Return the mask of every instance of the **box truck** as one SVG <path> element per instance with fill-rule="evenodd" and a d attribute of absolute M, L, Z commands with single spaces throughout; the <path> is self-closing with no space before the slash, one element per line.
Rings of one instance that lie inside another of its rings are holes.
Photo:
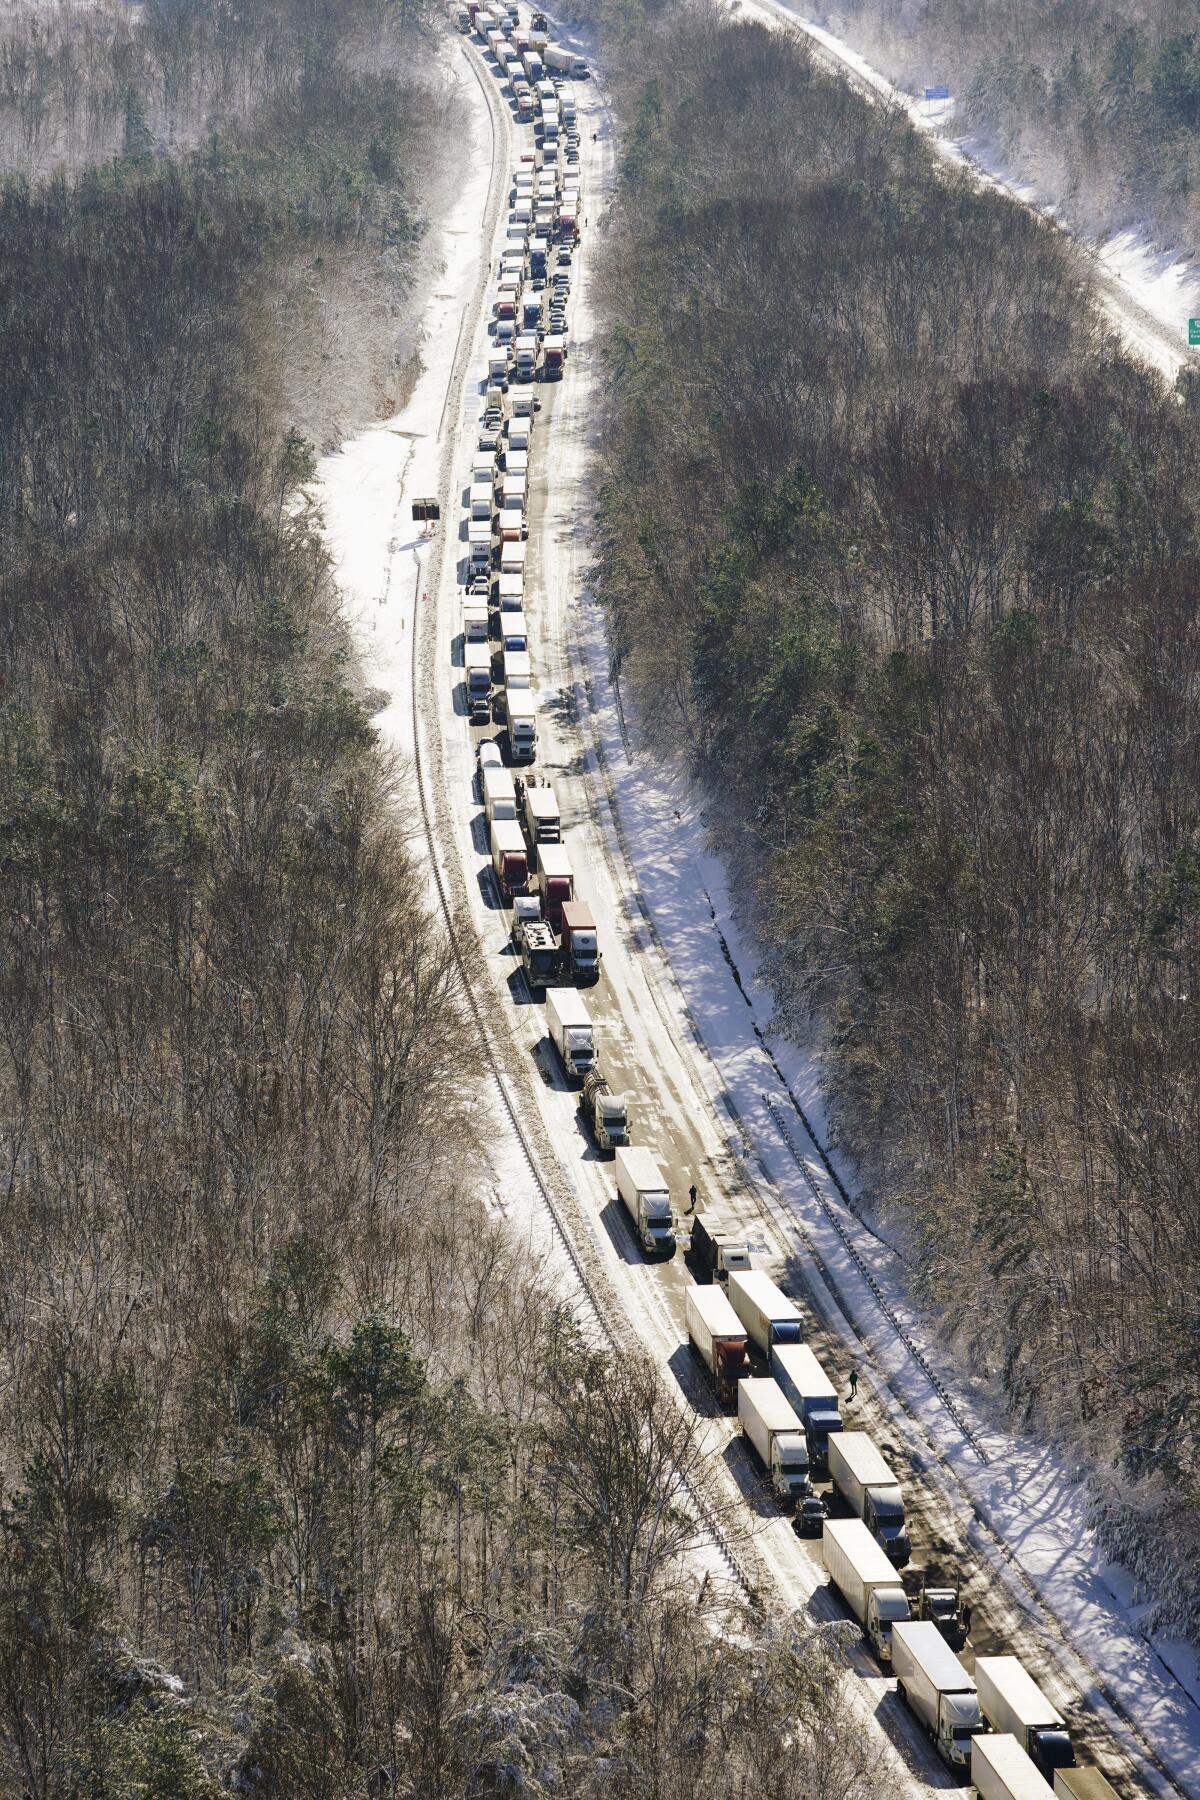
<path fill-rule="evenodd" d="M 801 1418 L 807 1434 L 811 1459 L 815 1470 L 825 1472 L 828 1468 L 828 1445 L 830 1433 L 842 1431 L 842 1423 L 835 1389 L 812 1350 L 807 1345 L 796 1343 L 777 1343 L 771 1348 L 770 1371 Z"/>
<path fill-rule="evenodd" d="M 496 601 L 502 614 L 523 611 L 524 603 L 524 582 L 522 573 L 511 574 L 502 572 L 496 578 Z"/>
<path fill-rule="evenodd" d="M 560 911 L 560 924 L 564 972 L 574 980 L 586 984 L 591 984 L 598 980 L 601 961 L 596 924 L 590 907 L 585 901 L 569 900 L 563 902 Z"/>
<path fill-rule="evenodd" d="M 642 1147 L 621 1147 L 616 1150 L 615 1169 L 618 1195 L 633 1222 L 640 1244 L 647 1255 L 673 1257 L 676 1245 L 668 1184 L 657 1162 L 648 1150 Z"/>
<path fill-rule="evenodd" d="M 559 946 L 551 927 L 539 918 L 524 923 L 517 941 L 518 955 L 531 993 L 543 992 L 558 977 L 560 958 Z"/>
<path fill-rule="evenodd" d="M 898 1574 L 861 1520 L 825 1520 L 822 1536 L 823 1555 L 831 1581 L 853 1613 L 883 1664 L 891 1661 L 891 1634 L 894 1623 L 911 1618 L 908 1600 Z"/>
<path fill-rule="evenodd" d="M 528 861 L 526 847 L 519 826 L 515 820 L 496 819 L 492 824 L 490 832 L 493 867 L 502 897 L 508 898 L 524 892 L 528 884 Z"/>
<path fill-rule="evenodd" d="M 809 1490 L 809 1457 L 802 1425 L 776 1383 L 769 1378 L 740 1380 L 737 1391 L 738 1418 L 744 1434 L 753 1444 L 766 1471 L 774 1493 L 781 1502 L 794 1506 Z M 698 1291 L 724 1296 L 719 1289 L 709 1288 Z"/>
<path fill-rule="evenodd" d="M 1052 1779 L 1054 1770 L 1071 1766 L 1075 1759 L 1069 1732 L 1061 1716 L 1014 1655 L 976 1658 L 975 1675 L 983 1714 L 995 1733 L 1014 1735 L 1023 1750 L 1048 1779 Z"/>
<path fill-rule="evenodd" d="M 895 1567 L 902 1568 L 911 1556 L 911 1543 L 905 1527 L 903 1500 L 899 1484 L 886 1461 L 866 1432 L 841 1430 L 828 1439 L 827 1461 L 830 1477 L 842 1497 L 879 1543 Z"/>
<path fill-rule="evenodd" d="M 801 1314 L 765 1272 L 756 1270 L 731 1271 L 728 1282 L 730 1301 L 754 1342 L 766 1357 L 774 1342 L 799 1342 L 802 1332 Z"/>
<path fill-rule="evenodd" d="M 1052 1790 L 1012 1734 L 983 1733 L 973 1737 L 971 1748 L 971 1778 L 980 1800 L 1050 1800 Z"/>
<path fill-rule="evenodd" d="M 895 1621 L 892 1631 L 892 1667 L 897 1679 L 899 1694 L 923 1725 L 944 1760 L 953 1771 L 970 1771 L 972 1737 L 984 1729 L 975 1683 L 932 1622 Z"/>
<path fill-rule="evenodd" d="M 623 1094 L 614 1093 L 607 1080 L 598 1067 L 594 1066 L 584 1080 L 578 1104 L 578 1109 L 602 1154 L 613 1155 L 616 1149 L 629 1143 L 630 1118 L 628 1098 Z"/>
<path fill-rule="evenodd" d="M 720 1287 L 691 1285 L 685 1290 L 685 1317 L 690 1345 L 708 1370 L 721 1404 L 727 1406 L 734 1401 L 739 1381 L 749 1366 L 746 1332 Z"/>
<path fill-rule="evenodd" d="M 709 1211 L 695 1216 L 691 1230 L 691 1252 L 697 1264 L 709 1280 L 724 1281 L 733 1270 L 746 1272 L 751 1268 L 749 1252 L 744 1238 L 739 1238 L 716 1212 Z"/>
<path fill-rule="evenodd" d="M 550 1036 L 558 1053 L 568 1081 L 577 1086 L 582 1085 L 594 1062 L 594 1035 L 592 1022 L 582 998 L 574 988 L 547 988 L 546 998 L 547 1018 Z"/>

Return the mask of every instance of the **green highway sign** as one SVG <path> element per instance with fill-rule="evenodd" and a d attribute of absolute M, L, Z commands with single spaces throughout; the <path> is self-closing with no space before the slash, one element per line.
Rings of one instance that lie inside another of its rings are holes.
<path fill-rule="evenodd" d="M 1188 322 L 1188 342 L 1190 346 L 1200 346 L 1200 318 L 1190 318 Z"/>

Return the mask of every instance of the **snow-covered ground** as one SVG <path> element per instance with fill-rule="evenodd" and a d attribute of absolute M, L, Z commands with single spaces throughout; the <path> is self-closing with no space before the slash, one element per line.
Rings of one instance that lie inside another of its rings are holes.
<path fill-rule="evenodd" d="M 1179 253 L 1158 248 L 1134 231 L 1124 231 L 1099 244 L 1080 239 L 1092 258 L 1098 295 L 1127 347 L 1172 381 L 1184 366 L 1197 363 L 1198 351 L 1188 349 L 1188 319 L 1200 316 L 1200 265 Z M 982 184 L 1007 193 L 1057 225 L 1055 201 L 1008 165 L 995 146 L 971 135 L 952 135 L 953 98 L 932 101 L 916 98 L 896 87 L 847 41 L 782 0 L 739 0 L 745 11 L 792 24 L 807 35 L 829 60 L 844 68 L 861 86 L 902 107 L 916 126 L 928 134 L 932 147 L 948 162 L 969 168 Z"/>
<path fill-rule="evenodd" d="M 1084 1533 L 1081 1496 L 1049 1453 L 997 1430 L 983 1395 L 961 1392 L 912 1312 L 900 1260 L 845 1209 L 790 1100 L 793 1093 L 821 1133 L 820 1069 L 810 1056 L 770 1039 L 769 1010 L 692 796 L 625 746 L 609 682 L 602 619 L 581 586 L 587 562 L 585 477 L 596 399 L 595 330 L 587 302 L 588 238 L 573 291 L 572 352 L 566 382 L 548 392 L 533 444 L 529 601 L 542 705 L 542 765 L 553 773 L 580 887 L 596 908 L 606 946 L 606 978 L 594 1000 L 603 1060 L 636 1095 L 640 1140 L 654 1143 L 677 1185 L 692 1172 L 748 1230 L 761 1260 L 806 1287 L 831 1354 L 863 1369 L 862 1420 L 884 1420 L 918 1476 L 915 1510 L 935 1534 L 970 1549 L 994 1627 L 1031 1659 L 1060 1702 L 1084 1696 L 1144 1769 L 1142 1752 L 1098 1691 L 1118 1692 L 1185 1792 L 1200 1793 L 1200 1714 L 1131 1627 L 1131 1610 L 1106 1589 Z M 391 696 L 375 721 L 402 757 L 414 753 L 413 644 L 418 613 L 433 634 L 437 717 L 421 727 L 444 799 L 440 870 L 455 894 L 454 915 L 484 948 L 480 977 L 507 1088 L 554 1188 L 565 1230 L 579 1247 L 593 1292 L 611 1293 L 655 1359 L 693 1405 L 704 1395 L 682 1343 L 682 1268 L 652 1271 L 642 1261 L 546 1048 L 541 1017 L 513 973 L 504 915 L 496 909 L 471 776 L 472 747 L 455 674 L 459 598 L 452 560 L 487 338 L 480 306 L 491 238 L 493 117 L 477 87 L 461 191 L 444 233 L 444 267 L 430 300 L 424 336 L 425 369 L 407 408 L 321 464 L 317 492 L 370 681 Z M 784 1601 L 827 1617 L 832 1605 L 819 1561 L 757 1497 L 758 1479 L 727 1420 L 712 1419 L 712 1450 L 728 1492 L 757 1515 L 750 1555 Z M 876 1668 L 862 1657 L 856 1713 L 880 1740 L 889 1794 L 923 1793 L 950 1785 Z M 544 1197 L 498 1104 L 493 1137 L 498 1207 L 558 1272 L 564 1291 L 580 1290 L 575 1270 L 547 1221 Z M 612 168 L 612 141 L 601 94 L 594 83 L 584 99 L 585 209 L 594 223 Z M 427 493 L 443 499 L 442 538 L 423 544 L 411 522 L 411 499 Z M 450 54 L 464 82 L 477 78 L 457 47 Z"/>

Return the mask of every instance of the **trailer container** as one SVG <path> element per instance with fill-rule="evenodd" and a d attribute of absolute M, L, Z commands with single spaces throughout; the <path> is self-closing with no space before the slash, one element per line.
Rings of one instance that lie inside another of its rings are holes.
<path fill-rule="evenodd" d="M 1036 1766 L 1051 1780 L 1055 1769 L 1070 1767 L 1075 1759 L 1069 1732 L 1061 1716 L 1015 1655 L 976 1658 L 975 1675 L 984 1715 L 994 1732 L 1013 1735 Z"/>
<path fill-rule="evenodd" d="M 864 1523 L 897 1568 L 903 1567 L 911 1556 L 911 1543 L 905 1527 L 903 1501 L 899 1484 L 886 1461 L 866 1432 L 841 1430 L 828 1439 L 828 1468 L 833 1483 L 851 1509 Z"/>
<path fill-rule="evenodd" d="M 525 892 L 528 882 L 528 857 L 523 837 L 516 820 L 498 819 L 492 822 L 490 831 L 493 868 L 503 899 Z"/>
<path fill-rule="evenodd" d="M 502 573 L 496 578 L 495 591 L 496 602 L 502 614 L 523 611 L 524 603 L 524 579 L 522 573 Z"/>
<path fill-rule="evenodd" d="M 517 805 L 513 778 L 509 770 L 501 766 L 485 768 L 481 776 L 485 813 L 489 824 L 498 819 L 517 820 Z"/>
<path fill-rule="evenodd" d="M 900 1695 L 924 1727 L 944 1761 L 955 1771 L 970 1771 L 972 1736 L 984 1729 L 975 1683 L 932 1622 L 896 1621 L 892 1631 L 892 1663 Z"/>
<path fill-rule="evenodd" d="M 706 1274 L 709 1280 L 724 1281 L 733 1270 L 747 1272 L 751 1266 L 749 1253 L 745 1239 L 729 1229 L 723 1219 L 715 1211 L 707 1211 L 693 1218 L 691 1230 L 691 1252 L 697 1264 Z"/>
<path fill-rule="evenodd" d="M 708 1369 L 719 1399 L 726 1407 L 735 1401 L 739 1380 L 749 1367 L 746 1332 L 720 1287 L 692 1285 L 685 1290 L 685 1315 L 689 1340 L 693 1349 Z"/>
<path fill-rule="evenodd" d="M 487 643 L 467 642 L 464 646 L 465 681 L 468 709 L 471 718 L 477 722 L 490 718 L 491 662 L 490 650 Z"/>
<path fill-rule="evenodd" d="M 506 708 L 510 759 L 517 764 L 527 764 L 534 759 L 537 743 L 536 720 L 536 707 L 532 690 L 515 689 L 506 694 Z"/>
<path fill-rule="evenodd" d="M 676 1244 L 668 1184 L 657 1162 L 647 1149 L 640 1147 L 621 1147 L 616 1151 L 615 1164 L 617 1192 L 634 1225 L 641 1247 L 647 1255 L 670 1257 L 675 1253 Z"/>
<path fill-rule="evenodd" d="M 574 897 L 574 878 L 567 849 L 563 844 L 548 843 L 540 847 L 538 859 L 538 890 L 541 896 L 544 914 L 557 929 L 561 929 L 561 916 L 563 904 Z"/>
<path fill-rule="evenodd" d="M 489 613 L 485 602 L 465 601 L 462 611 L 464 642 L 487 642 L 489 631 Z"/>
<path fill-rule="evenodd" d="M 771 1372 L 804 1422 L 814 1469 L 823 1472 L 828 1470 L 828 1444 L 830 1432 L 841 1432 L 842 1424 L 835 1389 L 811 1349 L 800 1342 L 773 1345 L 770 1355 Z"/>
<path fill-rule="evenodd" d="M 1052 1793 L 1061 1800 L 1119 1800 L 1118 1794 L 1099 1769 L 1091 1766 L 1076 1765 L 1055 1770 Z"/>
<path fill-rule="evenodd" d="M 510 652 L 506 650 L 502 652 L 503 678 L 506 693 L 521 689 L 529 690 L 532 686 L 532 665 L 530 656 L 527 650 L 518 650 Z"/>
<path fill-rule="evenodd" d="M 807 1494 L 810 1485 L 808 1452 L 802 1425 L 776 1383 L 771 1378 L 743 1379 L 737 1389 L 738 1418 L 744 1435 L 751 1441 L 762 1462 L 775 1495 L 782 1502 L 793 1507 Z M 720 1290 L 709 1288 L 698 1291 L 719 1294 Z"/>
<path fill-rule="evenodd" d="M 524 788 L 524 817 L 527 836 L 534 846 L 561 842 L 561 819 L 559 806 L 553 787 L 547 782 L 540 783 L 530 782 Z"/>
<path fill-rule="evenodd" d="M 499 625 L 502 656 L 520 652 L 529 653 L 528 631 L 524 613 L 518 610 L 501 613 Z"/>
<path fill-rule="evenodd" d="M 1012 1734 L 981 1733 L 972 1738 L 971 1757 L 971 1778 L 980 1800 L 1048 1800 L 1053 1791 Z"/>
<path fill-rule="evenodd" d="M 546 992 L 547 1018 L 550 1036 L 558 1052 L 566 1076 L 573 1085 L 582 1085 L 594 1062 L 594 1033 L 591 1019 L 582 998 L 574 988 L 551 987 Z"/>
<path fill-rule="evenodd" d="M 765 1356 L 769 1355 L 773 1342 L 799 1342 L 802 1332 L 801 1315 L 792 1301 L 787 1298 L 763 1270 L 733 1271 L 729 1277 L 729 1296 L 732 1304 L 755 1343 Z"/>
<path fill-rule="evenodd" d="M 910 1618 L 909 1602 L 898 1575 L 878 1544 L 860 1520 L 825 1520 L 822 1536 L 824 1560 L 832 1582 L 854 1614 L 883 1664 L 891 1661 L 891 1635 L 893 1624 Z"/>

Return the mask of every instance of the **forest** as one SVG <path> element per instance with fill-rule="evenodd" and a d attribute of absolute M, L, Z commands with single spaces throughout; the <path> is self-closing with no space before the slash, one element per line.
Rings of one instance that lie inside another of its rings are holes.
<path fill-rule="evenodd" d="M 890 76 L 918 94 L 924 85 L 946 81 L 955 95 L 955 119 L 1001 152 L 1013 172 L 1036 184 L 1076 222 L 1100 234 L 1135 226 L 1162 242 L 1194 251 L 1200 223 L 1200 3 L 1188 0 L 1166 7 L 1144 0 L 1118 5 L 1106 0 L 987 0 L 840 0 L 821 14 L 855 46 L 868 52 Z"/>
<path fill-rule="evenodd" d="M 1135 1568 L 1165 1625 L 1200 1633 L 1200 1224 L 1195 1175 L 1200 1163 L 1200 626 L 1200 387 L 1186 379 L 1175 393 L 1127 357 L 1097 314 L 1078 253 L 1021 209 L 935 167 L 902 114 L 864 101 L 813 63 L 804 41 L 694 4 L 610 31 L 625 137 L 605 274 L 607 412 L 597 485 L 597 591 L 607 607 L 614 667 L 662 754 L 682 759 L 706 789 L 706 815 L 767 954 L 782 1027 L 820 1044 L 838 1144 L 907 1241 L 914 1288 L 972 1380 L 985 1380 L 1003 1411 L 1089 1470 L 1104 1541 Z"/>
<path fill-rule="evenodd" d="M 428 20 L 373 0 L 265 0 L 239 8 L 186 3 L 5 13 L 3 51 L 9 125 L 29 99 L 30 130 L 7 137 L 0 195 L 0 920 L 0 1129 L 4 1257 L 0 1265 L 0 1793 L 35 1800 L 347 1800 L 504 1794 L 870 1800 L 872 1759 L 843 1729 L 843 1632 L 737 1601 L 697 1573 L 704 1420 L 674 1405 L 641 1357 L 597 1350 L 495 1208 L 475 1100 L 480 1084 L 449 945 L 431 913 L 397 796 L 404 783 L 374 734 L 308 486 L 317 444 L 394 407 L 416 353 L 404 323 L 437 277 L 429 227 L 453 177 L 458 116 Z M 308 343 L 319 308 L 341 325 Z"/>

